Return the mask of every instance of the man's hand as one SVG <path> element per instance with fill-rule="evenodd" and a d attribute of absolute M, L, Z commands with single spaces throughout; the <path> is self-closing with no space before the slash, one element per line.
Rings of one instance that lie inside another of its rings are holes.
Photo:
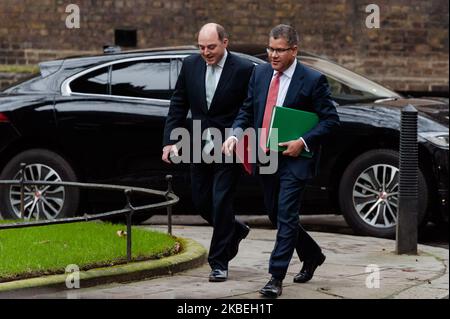
<path fill-rule="evenodd" d="M 172 152 L 175 156 L 178 156 L 178 147 L 177 149 L 176 145 L 167 145 L 163 147 L 163 151 L 162 158 L 163 161 L 170 164 L 171 162 L 169 158 Z"/>
<path fill-rule="evenodd" d="M 236 147 L 237 141 L 236 137 L 232 136 L 231 136 L 223 143 L 222 148 L 222 153 L 223 153 L 227 156 L 231 156 Z"/>
<path fill-rule="evenodd" d="M 281 143 L 279 143 L 279 146 L 286 146 L 287 148 L 282 154 L 287 156 L 298 157 L 303 149 L 304 149 L 304 144 L 302 140 L 300 139 L 296 140 L 292 140 L 287 142 Z"/>

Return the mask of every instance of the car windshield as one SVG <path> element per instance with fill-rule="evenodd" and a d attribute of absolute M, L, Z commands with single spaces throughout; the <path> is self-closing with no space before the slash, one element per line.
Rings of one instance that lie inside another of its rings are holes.
<path fill-rule="evenodd" d="M 331 62 L 313 57 L 301 57 L 300 59 L 302 63 L 324 74 L 327 78 L 332 91 L 332 97 L 340 104 L 345 104 L 359 102 L 365 102 L 388 98 L 401 98 L 401 95 L 382 86 L 364 77 Z"/>

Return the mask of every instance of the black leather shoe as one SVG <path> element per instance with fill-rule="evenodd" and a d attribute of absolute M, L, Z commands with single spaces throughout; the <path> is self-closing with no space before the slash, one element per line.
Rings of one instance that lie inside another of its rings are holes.
<path fill-rule="evenodd" d="M 273 277 L 270 280 L 259 292 L 266 297 L 272 298 L 276 298 L 282 294 L 282 280 L 277 279 Z"/>
<path fill-rule="evenodd" d="M 210 274 L 209 277 L 209 281 L 212 282 L 222 282 L 227 280 L 228 275 L 228 271 L 226 270 L 217 269 L 213 269 Z"/>
<path fill-rule="evenodd" d="M 230 249 L 230 253 L 229 260 L 233 259 L 237 254 L 238 252 L 240 241 L 241 241 L 246 238 L 249 233 L 250 229 L 247 225 L 243 225 L 246 227 L 242 228 L 241 228 L 238 238 L 237 236 L 237 241 L 235 241 L 232 245 Z"/>
<path fill-rule="evenodd" d="M 312 279 L 313 276 L 315 271 L 318 266 L 322 265 L 326 258 L 325 254 L 320 253 L 316 258 L 304 261 L 303 266 L 300 272 L 295 276 L 293 281 L 296 283 L 304 283 Z"/>

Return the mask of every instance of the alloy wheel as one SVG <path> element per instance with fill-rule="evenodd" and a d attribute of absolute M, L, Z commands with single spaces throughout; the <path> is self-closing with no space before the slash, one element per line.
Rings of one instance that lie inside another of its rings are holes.
<path fill-rule="evenodd" d="M 57 218 L 63 207 L 65 199 L 65 188 L 62 186 L 46 185 L 28 185 L 24 187 L 24 213 L 22 218 L 26 220 L 53 219 Z M 42 164 L 31 164 L 26 166 L 24 173 L 25 175 L 25 180 L 32 181 L 57 182 L 61 182 L 62 180 L 58 173 L 50 167 Z M 10 201 L 13 212 L 16 217 L 21 219 L 21 214 L 20 210 L 21 204 L 21 190 L 20 186 L 10 186 Z M 13 179 L 20 181 L 21 173 L 19 170 Z"/>
<path fill-rule="evenodd" d="M 353 188 L 353 203 L 358 216 L 367 224 L 373 227 L 380 228 L 389 228 L 395 226 L 397 221 L 399 181 L 399 169 L 395 166 L 384 164 L 380 164 L 371 166 L 358 176 Z"/>

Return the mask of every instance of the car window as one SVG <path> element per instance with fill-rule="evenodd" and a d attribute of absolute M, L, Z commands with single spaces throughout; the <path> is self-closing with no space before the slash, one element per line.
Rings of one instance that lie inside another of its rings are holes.
<path fill-rule="evenodd" d="M 170 59 L 159 59 L 157 60 L 144 60 L 119 63 L 113 65 L 111 77 L 111 95 L 161 99 L 169 99 L 171 95 L 170 86 Z"/>
<path fill-rule="evenodd" d="M 333 98 L 340 104 L 346 104 L 356 102 L 362 102 L 371 101 L 384 98 L 398 98 L 402 96 L 358 74 L 344 68 L 336 64 L 320 59 L 308 57 L 302 57 L 301 62 L 322 73 L 326 76 L 331 88 Z"/>
<path fill-rule="evenodd" d="M 104 67 L 99 69 L 98 69 L 81 76 L 77 78 L 70 83 L 70 88 L 72 92 L 80 93 L 99 94 L 108 94 L 108 75 L 109 67 Z"/>
<path fill-rule="evenodd" d="M 174 59 L 170 62 L 172 62 L 171 69 L 170 85 L 171 89 L 175 89 L 177 79 L 179 74 L 181 70 L 182 62 L 184 60 L 180 59 Z"/>
<path fill-rule="evenodd" d="M 347 103 L 378 99 L 377 96 L 367 91 L 356 89 L 358 88 L 353 88 L 329 76 L 326 76 L 330 86 L 332 98 L 340 104 L 345 104 Z"/>

